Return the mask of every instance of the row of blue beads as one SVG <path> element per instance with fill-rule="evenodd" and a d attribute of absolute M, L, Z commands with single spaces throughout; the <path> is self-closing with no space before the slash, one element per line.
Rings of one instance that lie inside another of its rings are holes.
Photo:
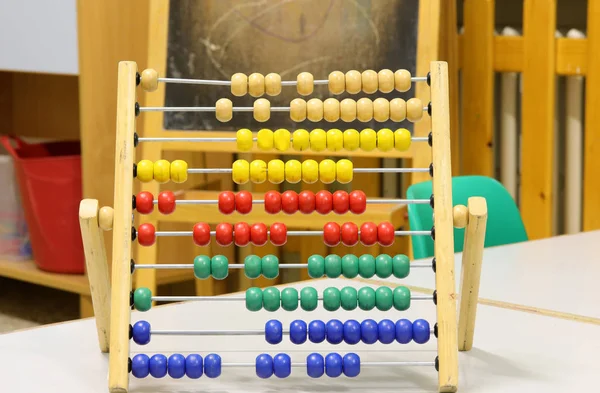
<path fill-rule="evenodd" d="M 157 354 L 150 357 L 144 354 L 136 354 L 132 360 L 131 372 L 135 378 L 144 378 L 150 375 L 155 378 L 163 378 L 168 374 L 170 377 L 178 379 L 184 376 L 194 379 L 200 378 L 203 374 L 209 378 L 216 378 L 220 376 L 221 372 L 221 356 L 214 354 L 209 354 L 203 359 L 199 354 L 191 354 L 186 357 L 180 354 L 171 354 L 168 359 L 164 354 Z"/>
<path fill-rule="evenodd" d="M 360 372 L 360 357 L 354 353 L 349 353 L 343 356 L 337 353 L 330 353 L 324 357 L 317 353 L 313 353 L 309 355 L 308 354 L 306 363 L 308 376 L 312 378 L 318 378 L 325 374 L 329 377 L 333 378 L 338 377 L 343 373 L 346 377 L 356 377 Z"/>
<path fill-rule="evenodd" d="M 279 378 L 287 378 L 291 373 L 291 359 L 289 355 L 281 353 L 283 354 L 278 354 L 273 357 L 267 354 L 262 354 L 257 356 L 255 365 L 256 367 L 256 372 L 257 376 L 264 379 L 269 378 L 273 375 Z"/>

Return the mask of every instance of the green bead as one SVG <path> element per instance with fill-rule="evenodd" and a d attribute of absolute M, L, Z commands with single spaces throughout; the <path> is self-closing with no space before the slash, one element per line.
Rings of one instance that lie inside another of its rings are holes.
<path fill-rule="evenodd" d="M 393 294 L 393 300 L 394 308 L 401 311 L 407 310 L 410 306 L 411 300 L 411 293 L 409 288 L 403 286 L 399 286 L 394 289 Z"/>
<path fill-rule="evenodd" d="M 332 254 L 325 257 L 325 273 L 328 278 L 338 278 L 342 273 L 342 264 L 341 257 L 335 254 Z"/>
<path fill-rule="evenodd" d="M 255 279 L 259 277 L 262 272 L 261 266 L 262 266 L 261 258 L 256 255 L 248 255 L 244 260 L 244 270 L 246 277 L 251 279 Z"/>
<path fill-rule="evenodd" d="M 376 308 L 382 311 L 386 311 L 391 309 L 393 305 L 393 292 L 391 288 L 387 287 L 379 287 L 375 292 L 375 296 Z"/>
<path fill-rule="evenodd" d="M 324 258 L 319 255 L 313 255 L 308 258 L 307 264 L 308 262 L 308 273 L 311 278 L 320 278 L 324 276 L 325 272 L 325 265 Z"/>
<path fill-rule="evenodd" d="M 306 287 L 301 290 L 300 295 L 300 300 L 301 308 L 306 311 L 312 311 L 316 309 L 318 304 L 318 297 L 317 290 L 313 287 Z"/>
<path fill-rule="evenodd" d="M 387 278 L 391 276 L 393 271 L 393 262 L 392 257 L 386 254 L 381 254 L 376 257 L 375 261 L 375 265 L 376 275 L 380 278 Z"/>
<path fill-rule="evenodd" d="M 323 295 L 323 307 L 328 311 L 335 311 L 339 309 L 341 302 L 341 297 L 340 290 L 334 287 L 329 287 L 324 290 Z"/>
<path fill-rule="evenodd" d="M 410 271 L 410 261 L 407 255 L 399 254 L 393 257 L 393 273 L 394 277 L 399 278 L 404 278 L 408 276 Z"/>
<path fill-rule="evenodd" d="M 341 302 L 341 307 L 347 311 L 356 309 L 358 300 L 357 290 L 353 287 L 345 287 L 340 290 Z"/>
<path fill-rule="evenodd" d="M 344 277 L 349 278 L 354 278 L 358 275 L 359 271 L 359 260 L 357 256 L 352 254 L 348 254 L 343 257 L 341 261 L 342 273 Z"/>
<path fill-rule="evenodd" d="M 276 311 L 279 309 L 281 302 L 280 292 L 278 288 L 274 287 L 268 287 L 263 290 L 263 306 L 265 310 L 270 311 Z"/>
<path fill-rule="evenodd" d="M 134 298 L 134 305 L 136 310 L 143 311 L 147 311 L 151 309 L 152 303 L 152 294 L 149 289 L 144 287 L 140 287 L 135 290 L 133 298 Z"/>
<path fill-rule="evenodd" d="M 281 291 L 281 304 L 282 308 L 286 311 L 293 311 L 297 309 L 299 301 L 298 292 L 295 288 L 286 288 Z"/>
<path fill-rule="evenodd" d="M 226 256 L 220 255 L 215 255 L 211 260 L 211 272 L 213 277 L 218 280 L 224 280 L 228 275 L 228 260 Z"/>
<path fill-rule="evenodd" d="M 262 309 L 263 299 L 263 294 L 261 289 L 256 287 L 251 287 L 246 290 L 246 306 L 247 310 L 252 311 L 258 311 Z"/>
<path fill-rule="evenodd" d="M 262 258 L 262 273 L 265 278 L 270 279 L 275 279 L 279 274 L 279 258 L 274 255 L 267 255 Z"/>
<path fill-rule="evenodd" d="M 199 279 L 208 279 L 211 275 L 211 261 L 209 256 L 203 255 L 199 255 L 194 258 L 194 275 Z"/>
<path fill-rule="evenodd" d="M 361 277 L 366 278 L 370 278 L 374 276 L 376 270 L 375 267 L 375 258 L 371 255 L 365 254 L 359 257 L 359 273 Z"/>
<path fill-rule="evenodd" d="M 362 287 L 358 292 L 358 306 L 363 310 L 372 310 L 375 306 L 376 300 L 375 290 L 370 287 Z"/>

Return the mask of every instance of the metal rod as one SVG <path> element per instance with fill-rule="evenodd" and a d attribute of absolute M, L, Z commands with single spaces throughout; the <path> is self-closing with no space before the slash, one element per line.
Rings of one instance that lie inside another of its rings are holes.
<path fill-rule="evenodd" d="M 427 199 L 367 199 L 365 203 L 372 204 L 429 204 L 431 200 Z M 196 205 L 194 204 L 203 205 L 218 204 L 218 200 L 210 199 L 206 199 L 202 200 L 176 200 L 174 203 L 184 205 Z M 259 199 L 255 200 L 252 200 L 252 204 L 256 205 L 265 203 L 263 199 Z M 156 199 L 152 201 L 155 205 L 159 203 Z"/>
<path fill-rule="evenodd" d="M 135 269 L 194 269 L 194 264 L 135 264 Z M 280 262 L 279 268 L 290 269 L 300 269 L 307 268 L 309 264 L 303 263 L 290 263 Z M 414 262 L 410 264 L 410 268 L 429 268 L 433 265 L 429 262 Z M 232 263 L 228 265 L 229 269 L 244 269 L 245 265 L 242 263 Z"/>
<path fill-rule="evenodd" d="M 299 230 L 297 231 L 287 231 L 287 236 L 318 236 L 323 235 L 324 231 L 320 230 Z M 194 232 L 190 231 L 156 231 L 154 236 L 164 236 L 175 237 L 192 236 Z M 427 236 L 431 235 L 431 231 L 417 230 L 413 230 L 403 231 L 399 230 L 394 232 L 395 236 Z M 210 231 L 210 236 L 215 236 L 217 231 Z M 270 235 L 270 231 L 267 231 L 267 234 Z M 359 237 L 360 235 L 360 231 L 358 231 Z"/>
<path fill-rule="evenodd" d="M 193 301 L 246 301 L 246 296 L 152 296 L 151 301 L 168 302 Z M 433 300 L 433 295 L 411 295 L 411 300 Z M 321 301 L 323 300 L 323 296 L 318 296 L 317 300 Z M 298 299 L 300 302 L 300 295 Z"/>
<path fill-rule="evenodd" d="M 151 335 L 163 335 L 186 336 L 251 336 L 256 335 L 258 336 L 266 334 L 264 329 L 246 330 L 157 330 L 151 329 Z M 282 329 L 282 335 L 289 335 L 289 330 Z M 434 329 L 430 329 L 430 334 L 435 334 Z"/>
<path fill-rule="evenodd" d="M 355 173 L 417 173 L 428 172 L 431 170 L 428 168 L 354 168 L 353 171 Z M 190 174 L 228 174 L 232 173 L 232 168 L 191 168 L 186 171 Z M 269 172 L 266 168 L 264 172 Z"/>
<path fill-rule="evenodd" d="M 191 138 L 183 137 L 139 137 L 137 142 L 201 142 L 205 143 L 212 142 L 236 142 L 238 138 L 232 137 L 189 137 Z M 428 137 L 411 137 L 412 142 L 428 142 Z M 253 141 L 257 141 L 257 138 L 253 138 Z M 293 142 L 293 137 L 289 139 Z"/>
<path fill-rule="evenodd" d="M 159 77 L 158 82 L 166 83 L 181 84 L 211 85 L 218 86 L 231 86 L 231 81 L 227 80 L 215 80 L 193 79 L 175 78 Z M 281 81 L 281 86 L 297 86 L 297 81 Z M 412 77 L 411 80 L 413 82 L 423 82 L 427 81 L 427 77 Z M 314 80 L 313 83 L 315 85 L 328 85 L 328 80 Z"/>
<path fill-rule="evenodd" d="M 140 112 L 213 112 L 217 109 L 214 107 L 139 107 Z M 253 112 L 255 108 L 251 107 L 233 107 L 231 112 Z M 290 107 L 271 107 L 270 110 L 272 112 L 288 112 L 290 109 Z"/>
<path fill-rule="evenodd" d="M 434 367 L 436 362 L 426 361 L 382 361 L 380 362 L 361 362 L 361 367 L 368 367 L 405 366 L 427 366 Z M 252 362 L 242 362 L 238 363 L 222 363 L 220 367 L 256 367 L 256 364 Z M 292 362 L 291 367 L 306 367 L 306 363 L 298 362 Z"/>

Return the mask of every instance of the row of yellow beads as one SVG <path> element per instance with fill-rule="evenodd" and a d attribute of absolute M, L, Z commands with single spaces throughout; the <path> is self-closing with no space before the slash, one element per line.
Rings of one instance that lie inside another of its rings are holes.
<path fill-rule="evenodd" d="M 336 180 L 341 183 L 348 183 L 352 181 L 353 177 L 353 165 L 351 161 L 347 159 L 342 159 L 336 162 L 330 159 L 326 159 L 319 162 L 311 159 L 301 162 L 297 160 L 290 160 L 284 163 L 283 161 L 277 159 L 271 160 L 267 163 L 262 160 L 254 160 L 250 162 L 243 160 L 236 160 L 232 165 L 232 178 L 235 183 L 240 184 L 244 184 L 251 180 L 252 183 L 259 184 L 268 181 L 274 184 L 281 184 L 284 180 L 290 183 L 297 183 L 301 181 L 311 184 L 319 180 L 323 183 L 328 184 L 332 183 Z"/>
<path fill-rule="evenodd" d="M 155 180 L 161 184 L 169 182 L 170 180 L 176 183 L 182 183 L 186 181 L 188 176 L 187 169 L 188 171 L 188 164 L 182 160 L 175 160 L 170 163 L 166 160 L 161 159 L 153 163 L 151 160 L 143 160 L 139 161 L 136 168 L 137 178 L 142 182 L 148 182 Z"/>

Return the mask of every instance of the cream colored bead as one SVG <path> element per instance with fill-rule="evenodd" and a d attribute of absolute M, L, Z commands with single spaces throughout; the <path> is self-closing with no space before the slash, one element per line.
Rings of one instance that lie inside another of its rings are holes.
<path fill-rule="evenodd" d="M 405 121 L 406 117 L 406 100 L 399 98 L 395 98 L 390 101 L 390 119 L 395 122 Z"/>
<path fill-rule="evenodd" d="M 373 101 L 368 98 L 362 98 L 357 101 L 356 105 L 357 119 L 362 122 L 368 122 L 372 120 L 373 116 Z"/>
<path fill-rule="evenodd" d="M 341 119 L 345 122 L 351 122 L 356 120 L 357 110 L 357 105 L 355 100 L 347 98 L 340 102 L 340 115 Z"/>
<path fill-rule="evenodd" d="M 267 99 L 261 98 L 254 101 L 254 119 L 259 122 L 265 122 L 269 120 L 270 116 L 270 103 Z"/>
<path fill-rule="evenodd" d="M 378 89 L 378 75 L 375 71 L 371 70 L 367 70 L 362 73 L 361 77 L 362 87 L 362 91 L 368 94 L 374 94 Z"/>
<path fill-rule="evenodd" d="M 248 92 L 248 78 L 245 74 L 241 73 L 235 73 L 231 78 L 231 91 L 232 95 L 240 97 L 241 96 L 245 96 Z"/>
<path fill-rule="evenodd" d="M 314 89 L 314 79 L 312 74 L 307 72 L 303 72 L 297 75 L 297 91 L 299 95 L 306 96 L 312 94 Z"/>
<path fill-rule="evenodd" d="M 141 74 L 141 85 L 144 91 L 148 92 L 152 92 L 156 90 L 158 86 L 158 74 L 156 70 L 152 69 L 145 69 Z"/>
<path fill-rule="evenodd" d="M 354 70 L 350 70 L 345 75 L 345 83 L 346 91 L 351 94 L 356 94 L 360 92 L 362 87 L 362 81 L 361 72 Z"/>
<path fill-rule="evenodd" d="M 390 110 L 390 104 L 388 100 L 380 97 L 373 101 L 373 115 L 374 119 L 378 122 L 384 122 L 389 120 Z"/>
<path fill-rule="evenodd" d="M 339 120 L 340 116 L 340 104 L 339 100 L 332 98 L 327 98 L 323 103 L 324 115 L 324 119 L 329 122 L 334 122 Z"/>
<path fill-rule="evenodd" d="M 323 114 L 324 110 L 323 105 L 323 101 L 314 97 L 307 102 L 307 119 L 313 122 L 320 122 L 323 118 Z"/>
<path fill-rule="evenodd" d="M 281 76 L 276 73 L 268 73 L 265 78 L 265 90 L 267 95 L 272 96 L 276 96 L 280 94 L 282 90 L 281 81 Z"/>
<path fill-rule="evenodd" d="M 248 78 L 248 90 L 249 94 L 253 97 L 261 97 L 265 92 L 265 79 L 263 75 L 259 73 L 252 73 Z"/>
<path fill-rule="evenodd" d="M 453 223 L 454 227 L 459 228 L 465 228 L 468 223 L 468 208 L 464 205 L 456 205 L 453 209 Z"/>
<path fill-rule="evenodd" d="M 409 91 L 412 83 L 411 80 L 411 74 L 408 70 L 402 69 L 396 71 L 394 75 L 395 81 L 395 88 L 397 91 L 404 92 Z"/>
<path fill-rule="evenodd" d="M 423 105 L 421 100 L 417 98 L 410 98 L 406 103 L 406 116 L 408 120 L 412 122 L 416 122 L 420 120 L 423 116 Z"/>
<path fill-rule="evenodd" d="M 112 207 L 105 206 L 100 208 L 98 212 L 98 220 L 100 228 L 105 231 L 109 231 L 113 229 L 114 211 Z"/>
<path fill-rule="evenodd" d="M 297 122 L 301 122 L 305 120 L 307 116 L 307 104 L 305 100 L 300 98 L 296 98 L 290 102 L 290 117 L 293 121 Z"/>
<path fill-rule="evenodd" d="M 395 85 L 394 72 L 388 69 L 384 69 L 378 72 L 378 86 L 379 90 L 383 93 L 388 93 L 394 90 Z"/>
<path fill-rule="evenodd" d="M 344 74 L 340 71 L 334 71 L 329 74 L 328 81 L 328 85 L 329 91 L 333 94 L 337 94 L 335 95 L 342 94 L 345 90 L 345 78 Z"/>
<path fill-rule="evenodd" d="M 232 112 L 233 106 L 232 101 L 226 98 L 220 98 L 216 103 L 215 108 L 216 118 L 221 122 L 229 122 L 232 118 Z"/>

